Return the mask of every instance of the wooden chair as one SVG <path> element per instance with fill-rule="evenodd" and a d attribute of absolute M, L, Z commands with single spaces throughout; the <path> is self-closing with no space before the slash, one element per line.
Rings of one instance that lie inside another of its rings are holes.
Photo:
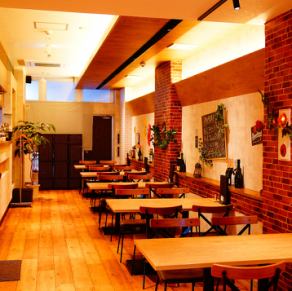
<path fill-rule="evenodd" d="M 215 228 L 218 233 L 223 235 L 227 235 L 227 226 L 229 226 L 244 225 L 241 230 L 237 233 L 237 235 L 241 235 L 243 233 L 247 230 L 249 235 L 251 231 L 251 224 L 255 224 L 259 221 L 258 220 L 257 216 L 227 216 L 225 217 L 212 217 L 212 224 Z M 224 228 L 221 227 L 224 225 Z"/>
<path fill-rule="evenodd" d="M 173 187 L 171 188 L 157 188 L 156 191 L 156 195 L 160 198 L 171 198 L 176 197 L 181 198 L 185 197 L 185 194 L 191 191 L 187 188 L 181 188 Z"/>
<path fill-rule="evenodd" d="M 88 171 L 97 172 L 104 172 L 109 170 L 109 167 L 108 166 L 96 165 L 88 165 Z"/>
<path fill-rule="evenodd" d="M 79 164 L 84 165 L 92 165 L 96 164 L 96 160 L 79 160 Z"/>
<path fill-rule="evenodd" d="M 113 173 L 112 172 L 108 173 L 104 174 L 106 173 L 97 173 L 97 178 L 99 182 L 114 182 L 123 181 L 124 176 L 117 174 L 119 173 Z"/>
<path fill-rule="evenodd" d="M 120 247 L 121 246 L 120 258 L 120 262 L 122 262 L 123 248 L 124 236 L 127 234 L 134 234 L 138 232 L 144 232 L 145 230 L 146 224 L 146 220 L 144 219 L 136 219 L 134 215 L 132 214 L 131 213 L 130 219 L 124 219 L 120 224 L 120 228 L 117 249 L 117 253 L 119 253 Z M 119 188 L 121 189 L 115 189 L 115 194 L 116 198 L 127 198 L 146 197 L 150 195 L 150 192 L 148 188 L 138 189 L 125 189 Z"/>
<path fill-rule="evenodd" d="M 146 187 L 150 188 L 150 192 L 153 193 L 154 198 L 156 195 L 157 197 L 156 193 L 156 190 L 159 188 L 171 188 L 175 185 L 172 183 L 158 184 L 154 182 L 150 182 L 146 184 Z"/>
<path fill-rule="evenodd" d="M 230 204 L 228 205 L 208 206 L 203 206 L 193 205 L 192 207 L 192 211 L 194 211 L 198 213 L 198 217 L 201 221 L 201 219 L 206 222 L 209 225 L 209 229 L 207 231 L 203 232 L 201 232 L 201 227 L 199 232 L 200 234 L 201 235 L 205 235 L 210 234 L 210 233 L 213 229 L 217 234 L 216 229 L 212 223 L 212 222 L 204 215 L 208 213 L 211 214 L 222 214 L 222 216 L 227 216 L 229 212 L 232 208 L 232 205 Z"/>
<path fill-rule="evenodd" d="M 285 262 L 281 262 L 277 263 L 263 266 L 234 266 L 214 264 L 211 269 L 211 274 L 214 278 L 223 279 L 223 290 L 225 291 L 227 286 L 233 291 L 241 291 L 235 284 L 237 283 L 233 280 L 251 280 L 255 279 L 258 280 L 258 291 L 264 291 L 271 290 L 276 291 L 279 278 L 280 274 L 285 268 Z"/>
<path fill-rule="evenodd" d="M 196 282 L 203 282 L 203 269 L 187 269 L 185 270 L 179 270 L 157 271 L 157 278 L 156 283 L 155 290 L 158 290 L 158 286 L 161 281 L 165 282 L 164 283 L 164 290 L 167 290 L 167 283 L 192 283 L 192 290 L 194 290 Z M 199 228 L 200 222 L 198 218 L 166 218 L 162 219 L 150 219 L 150 229 L 159 229 L 166 230 L 166 237 L 168 237 L 167 233 L 169 229 L 174 229 L 174 233 L 180 236 L 183 232 L 183 228 L 187 227 L 192 230 L 189 234 L 192 236 L 193 234 L 193 228 L 196 228 L 196 233 Z M 145 287 L 145 279 L 143 279 L 143 290 Z"/>
<path fill-rule="evenodd" d="M 116 162 L 115 160 L 100 160 L 99 163 L 103 165 L 106 165 L 113 166 L 117 163 Z"/>
<path fill-rule="evenodd" d="M 137 182 L 142 181 L 147 182 L 151 180 L 152 178 L 152 174 L 146 174 L 146 172 L 138 173 L 129 173 L 131 172 L 127 173 L 127 180 L 130 181 Z"/>
<path fill-rule="evenodd" d="M 155 216 L 156 219 L 161 218 L 177 218 L 179 213 L 181 213 L 182 209 L 182 205 L 176 205 L 178 206 L 164 207 L 149 207 L 141 206 L 140 209 L 141 217 L 146 220 L 145 221 L 145 229 L 143 233 L 139 235 L 139 239 L 144 238 L 163 237 L 164 235 L 162 230 L 161 234 L 160 235 L 158 230 L 154 232 L 154 227 L 151 231 L 150 224 L 150 220 Z M 132 264 L 132 273 L 136 272 L 135 271 L 136 255 L 136 246 L 134 245 Z M 143 274 L 143 289 L 145 286 L 145 276 L 146 272 L 145 261 L 143 258 L 144 263 Z"/>
<path fill-rule="evenodd" d="M 116 171 L 130 171 L 134 169 L 134 167 L 130 165 L 124 165 L 118 164 L 120 165 L 113 165 L 113 169 Z"/>

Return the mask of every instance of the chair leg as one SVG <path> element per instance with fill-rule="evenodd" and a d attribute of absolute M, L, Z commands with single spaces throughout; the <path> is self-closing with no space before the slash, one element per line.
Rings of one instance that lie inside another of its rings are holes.
<path fill-rule="evenodd" d="M 110 241 L 112 241 L 113 234 L 114 228 L 114 216 L 112 212 L 112 218 L 111 223 L 112 229 L 111 230 Z"/>
<path fill-rule="evenodd" d="M 195 283 L 197 282 L 193 281 L 192 284 L 192 291 L 196 290 L 195 289 Z"/>
<path fill-rule="evenodd" d="M 119 253 L 119 250 L 121 238 L 121 233 L 119 233 L 118 241 L 117 248 L 117 253 Z"/>
<path fill-rule="evenodd" d="M 167 291 L 167 281 L 165 281 L 164 286 L 164 291 Z"/>
<path fill-rule="evenodd" d="M 159 290 L 158 289 L 159 281 L 159 277 L 157 273 L 156 275 L 156 280 L 155 291 Z"/>
<path fill-rule="evenodd" d="M 122 234 L 121 237 L 121 247 L 120 258 L 120 262 L 122 262 L 123 248 L 124 238 L 124 234 Z"/>
<path fill-rule="evenodd" d="M 146 274 L 146 261 L 144 258 L 143 263 L 143 275 L 142 288 L 145 289 Z"/>

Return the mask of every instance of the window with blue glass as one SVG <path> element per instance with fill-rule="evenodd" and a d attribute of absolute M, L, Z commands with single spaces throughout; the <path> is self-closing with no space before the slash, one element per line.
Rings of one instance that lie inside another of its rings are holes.
<path fill-rule="evenodd" d="M 73 80 L 67 81 L 59 81 L 47 80 L 47 95 L 46 97 L 47 101 L 61 101 L 65 102 L 68 101 L 75 101 L 75 86 Z"/>
<path fill-rule="evenodd" d="M 112 95 L 110 90 L 106 90 L 88 89 L 83 89 L 82 91 L 83 97 L 83 101 L 86 102 L 93 102 L 108 103 L 112 103 L 113 101 Z"/>
<path fill-rule="evenodd" d="M 26 100 L 30 100 L 34 101 L 39 100 L 39 84 L 38 80 L 32 80 L 32 82 L 30 83 L 26 83 Z"/>

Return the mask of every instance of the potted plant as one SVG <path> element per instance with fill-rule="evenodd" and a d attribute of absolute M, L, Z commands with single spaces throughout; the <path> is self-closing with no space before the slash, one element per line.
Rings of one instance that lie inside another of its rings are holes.
<path fill-rule="evenodd" d="M 36 123 L 28 121 L 19 121 L 18 123 L 12 130 L 13 141 L 15 142 L 15 150 L 14 154 L 20 158 L 20 188 L 13 189 L 12 203 L 30 203 L 32 200 L 32 188 L 24 188 L 24 156 L 28 154 L 31 162 L 30 172 L 31 184 L 34 184 L 35 181 L 32 181 L 32 176 L 34 171 L 38 170 L 38 167 L 33 167 L 38 160 L 38 150 L 39 146 L 46 144 L 48 141 L 43 135 L 44 132 L 55 131 L 54 125 L 46 123 Z"/>

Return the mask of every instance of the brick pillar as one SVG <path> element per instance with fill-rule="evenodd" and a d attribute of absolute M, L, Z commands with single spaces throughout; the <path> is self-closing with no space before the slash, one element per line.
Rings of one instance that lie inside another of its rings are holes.
<path fill-rule="evenodd" d="M 170 172 L 171 164 L 176 162 L 176 160 L 181 148 L 182 115 L 182 107 L 173 83 L 181 80 L 181 61 L 173 62 L 168 61 L 160 64 L 156 69 L 155 74 L 155 125 L 161 126 L 165 123 L 167 129 L 174 128 L 177 132 L 176 137 L 177 143 L 171 142 L 166 149 L 155 148 L 155 178 L 158 180 L 167 180 Z"/>
<path fill-rule="evenodd" d="M 278 141 L 277 132 L 265 129 L 263 139 L 263 191 L 262 195 L 263 199 L 263 214 L 264 232 L 268 233 L 275 232 L 292 232 L 292 219 L 291 215 L 292 211 L 292 161 L 279 161 L 277 152 L 278 148 Z M 265 83 L 264 90 L 269 102 L 269 106 L 277 111 L 282 108 L 292 108 L 292 43 L 291 39 L 292 9 L 268 22 L 265 27 L 266 39 Z M 292 286 L 292 269 L 291 264 L 287 266 L 288 272 L 284 273 L 280 281 L 281 290 L 289 290 L 288 286 Z M 265 120 L 267 120 L 267 112 L 265 112 Z"/>

